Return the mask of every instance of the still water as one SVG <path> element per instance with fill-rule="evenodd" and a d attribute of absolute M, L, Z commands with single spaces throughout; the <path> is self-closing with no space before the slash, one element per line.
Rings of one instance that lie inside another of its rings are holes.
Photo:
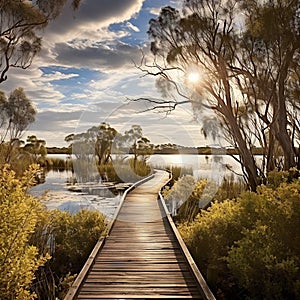
<path fill-rule="evenodd" d="M 38 185 L 31 190 L 32 194 L 39 196 L 44 195 L 46 206 L 50 209 L 54 209 L 67 210 L 73 213 L 83 208 L 93 210 L 98 210 L 108 217 L 112 216 L 121 199 L 121 192 L 117 195 L 107 188 L 104 195 L 97 195 L 86 192 L 78 191 L 70 191 L 68 181 L 72 177 L 72 173 L 67 171 L 61 172 L 54 172 L 52 171 L 47 174 L 45 183 Z M 160 155 L 156 154 L 151 156 L 148 162 L 154 167 L 179 166 L 193 169 L 193 175 L 198 178 L 207 178 L 221 184 L 224 177 L 232 175 L 231 168 L 236 173 L 241 173 L 239 165 L 232 157 L 219 155 Z M 52 157 L 67 159 L 67 155 L 48 155 Z"/>

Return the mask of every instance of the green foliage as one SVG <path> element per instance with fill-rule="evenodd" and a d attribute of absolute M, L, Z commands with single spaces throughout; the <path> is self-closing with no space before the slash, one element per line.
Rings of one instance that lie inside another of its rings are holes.
<path fill-rule="evenodd" d="M 125 131 L 124 135 L 118 132 L 107 123 L 102 123 L 98 126 L 95 126 L 82 133 L 76 135 L 72 134 L 68 135 L 65 139 L 68 143 L 72 142 L 73 153 L 77 159 L 73 162 L 74 170 L 80 181 L 90 181 L 99 176 L 103 179 L 120 182 L 134 182 L 151 173 L 151 168 L 147 166 L 146 161 L 153 152 L 153 146 L 148 139 L 143 136 L 142 129 L 139 125 L 133 125 L 129 131 Z M 133 153 L 133 159 L 129 159 L 125 157 Z M 111 154 L 116 154 L 117 158 L 113 160 Z"/>
<path fill-rule="evenodd" d="M 167 166 L 166 168 L 167 170 L 172 172 L 172 177 L 173 181 L 176 181 L 181 177 L 185 175 L 193 175 L 193 171 L 191 167 L 171 166 Z"/>
<path fill-rule="evenodd" d="M 40 255 L 37 247 L 29 243 L 30 237 L 33 233 L 39 219 L 43 215 L 43 211 L 41 203 L 33 197 L 27 194 L 27 189 L 34 184 L 34 177 L 37 171 L 37 167 L 32 167 L 26 172 L 22 178 L 17 179 L 14 172 L 6 166 L 0 170 L 0 298 L 4 300 L 7 299 L 33 299 L 34 295 L 30 291 L 30 286 L 33 279 L 35 271 L 49 259 L 48 255 Z"/>
<path fill-rule="evenodd" d="M 113 180 L 119 182 L 135 182 L 151 174 L 152 173 L 152 169 L 147 164 L 144 160 L 134 160 L 134 158 L 132 158 L 125 160 L 117 159 L 107 166 L 106 170 L 108 171 L 107 175 L 108 175 L 109 180 Z"/>
<path fill-rule="evenodd" d="M 52 263 L 52 269 L 58 274 L 62 274 L 66 275 L 69 271 L 72 274 L 79 272 L 91 251 L 103 232 L 106 226 L 104 214 L 103 215 L 97 211 L 82 210 L 75 214 L 71 214 L 70 212 L 56 210 L 52 212 L 51 231 L 55 239 L 55 250 Z"/>
<path fill-rule="evenodd" d="M 249 206 L 250 201 L 253 208 L 248 214 L 252 213 L 253 218 L 251 226 L 243 227 L 243 238 L 237 241 L 228 254 L 227 260 L 229 268 L 238 280 L 239 284 L 248 290 L 253 300 L 263 296 L 264 299 L 298 299 L 300 295 L 300 199 L 299 191 L 300 189 L 300 180 L 290 184 L 284 183 L 274 190 L 264 186 L 260 187 L 257 194 L 245 194 L 242 199 L 244 208 Z"/>
<path fill-rule="evenodd" d="M 170 208 L 171 206 L 171 210 L 180 206 L 181 205 L 185 206 L 183 207 L 185 208 L 179 211 L 180 218 L 184 219 L 189 218 L 190 215 L 194 214 L 190 211 L 194 211 L 194 205 L 190 205 L 192 204 L 190 203 L 195 201 L 191 200 L 191 195 L 194 189 L 195 183 L 194 179 L 191 175 L 187 175 L 182 177 L 177 181 L 174 184 L 170 190 L 167 186 L 163 191 L 163 195 L 166 201 L 166 203 Z M 198 201 L 196 201 L 197 213 L 198 211 Z M 189 204 L 186 204 L 185 201 L 189 201 Z M 187 208 L 187 206 L 192 206 L 191 208 Z M 175 211 L 171 211 L 172 214 Z"/>
<path fill-rule="evenodd" d="M 41 38 L 37 35 L 41 33 L 41 29 L 48 25 L 49 21 L 57 17 L 66 3 L 66 0 L 46 1 L 41 0 L 33 1 L 23 1 L 15 0 L 5 1 L 1 0 L 0 3 L 1 16 L 0 21 L 0 41 L 1 45 L 0 50 L 0 83 L 7 80 L 7 73 L 10 67 L 28 68 L 31 64 L 34 57 L 41 49 Z M 72 0 L 72 8 L 77 9 L 81 1 L 79 0 Z"/>
<path fill-rule="evenodd" d="M 31 154 L 33 158 L 35 163 L 42 162 L 44 162 L 45 158 L 46 154 L 47 156 L 46 141 L 44 140 L 39 139 L 35 136 L 33 135 L 27 137 L 27 143 L 24 147 L 23 150 L 30 153 Z"/>
<path fill-rule="evenodd" d="M 18 151 L 21 143 L 20 138 L 27 127 L 35 120 L 35 116 L 36 112 L 31 102 L 27 97 L 24 92 L 23 88 L 18 88 L 11 92 L 11 93 L 7 99 L 4 93 L 0 91 L 0 132 L 1 160 L 5 163 L 9 163 L 14 157 L 15 152 Z"/>
<path fill-rule="evenodd" d="M 40 161 L 41 166 L 47 171 L 53 170 L 54 171 L 69 171 L 73 169 L 73 163 L 71 159 L 67 159 L 55 158 L 46 157 L 42 162 Z"/>
<path fill-rule="evenodd" d="M 127 153 L 132 153 L 134 157 L 134 169 L 135 167 L 135 163 L 136 163 L 138 159 L 146 161 L 149 156 L 153 153 L 153 144 L 150 143 L 150 140 L 143 136 L 143 132 L 141 126 L 139 125 L 132 125 L 131 129 L 127 131 L 125 131 L 124 135 L 120 135 L 117 137 L 116 144 L 118 144 L 121 146 L 119 147 L 122 152 L 125 148 Z"/>
<path fill-rule="evenodd" d="M 227 200 L 213 203 L 206 211 L 202 211 L 191 224 L 181 224 L 179 228 L 186 242 L 203 273 L 207 274 L 207 280 L 216 289 L 221 289 L 226 296 L 232 298 L 232 287 L 237 284 L 250 299 L 298 299 L 300 294 L 300 207 L 300 179 L 291 183 L 283 183 L 276 188 L 264 186 L 259 187 L 257 193 L 251 192 L 243 192 L 237 200 Z"/>
<path fill-rule="evenodd" d="M 30 242 L 39 249 L 40 254 L 51 252 L 51 259 L 43 266 L 38 269 L 35 273 L 35 279 L 31 287 L 39 300 L 50 300 L 63 299 L 70 286 L 86 261 L 94 246 L 105 230 L 106 224 L 104 215 L 97 211 L 82 210 L 75 214 L 71 214 L 67 211 L 53 210 L 55 211 L 45 210 L 43 215 L 39 219 L 34 232 L 31 236 Z"/>
<path fill-rule="evenodd" d="M 0 101 L 1 114 L 0 118 L 0 122 L 1 144 L 7 139 L 10 141 L 20 138 L 23 132 L 28 126 L 31 123 L 35 120 L 35 116 L 36 112 L 32 104 L 30 99 L 28 99 L 25 93 L 23 88 L 18 88 L 12 91 L 9 96 L 7 100 L 5 96 L 2 92 L 2 101 Z"/>
<path fill-rule="evenodd" d="M 281 172 L 276 171 L 272 171 L 268 173 L 267 180 L 267 186 L 272 187 L 270 188 L 275 188 L 279 187 L 281 183 L 284 183 L 291 182 L 295 179 L 299 178 L 299 170 L 296 169 L 296 168 L 292 168 L 287 171 L 279 171 Z"/>
<path fill-rule="evenodd" d="M 45 266 L 41 267 L 36 274 L 36 279 L 32 287 L 39 300 L 50 300 L 63 299 L 69 288 L 76 276 L 80 271 L 87 259 L 96 243 L 106 228 L 106 224 L 104 215 L 97 211 L 81 210 L 75 214 L 71 214 L 67 211 L 53 210 L 55 211 L 48 211 L 44 218 L 40 220 L 32 238 L 34 244 L 39 246 L 40 252 L 47 250 L 51 252 L 52 257 Z"/>
<path fill-rule="evenodd" d="M 214 197 L 214 200 L 220 202 L 227 199 L 236 199 L 241 193 L 247 189 L 245 182 L 241 180 L 236 181 L 233 176 L 232 177 L 224 178 Z"/>

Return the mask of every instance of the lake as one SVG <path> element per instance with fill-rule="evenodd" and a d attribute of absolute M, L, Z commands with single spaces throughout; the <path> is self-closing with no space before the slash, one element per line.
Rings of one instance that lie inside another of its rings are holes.
<path fill-rule="evenodd" d="M 118 205 L 121 199 L 121 194 L 117 195 L 114 194 L 107 189 L 105 197 L 103 196 L 90 194 L 86 192 L 74 192 L 69 190 L 68 182 L 73 173 L 67 171 L 61 172 L 57 172 L 51 171 L 47 173 L 45 182 L 36 186 L 31 189 L 31 193 L 36 196 L 41 196 L 45 193 L 45 200 L 44 202 L 48 209 L 52 209 L 67 210 L 74 213 L 82 209 L 96 210 L 100 211 L 109 218 L 113 216 L 114 212 Z"/>
<path fill-rule="evenodd" d="M 121 199 L 121 193 L 117 195 L 107 189 L 104 196 L 97 195 L 84 192 L 78 192 L 70 191 L 67 182 L 72 176 L 72 173 L 68 171 L 58 172 L 51 171 L 46 175 L 46 179 L 45 183 L 38 185 L 31 189 L 31 193 L 35 195 L 40 196 L 47 191 L 45 198 L 45 204 L 50 209 L 54 209 L 67 210 L 73 213 L 81 209 L 99 210 L 108 217 L 112 216 Z M 239 165 L 231 156 L 213 155 L 192 155 L 188 154 L 176 155 L 162 155 L 156 154 L 151 156 L 148 162 L 154 167 L 178 166 L 192 168 L 194 176 L 198 178 L 207 178 L 219 184 L 220 184 L 225 176 L 229 176 L 233 173 L 227 168 L 231 168 L 238 173 L 242 173 Z M 67 159 L 67 155 L 55 154 L 57 155 L 49 155 L 49 157 Z"/>

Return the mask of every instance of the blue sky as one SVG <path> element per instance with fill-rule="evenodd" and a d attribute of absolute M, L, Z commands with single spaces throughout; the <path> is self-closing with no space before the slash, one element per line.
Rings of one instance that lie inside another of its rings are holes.
<path fill-rule="evenodd" d="M 135 98 L 142 96 L 160 96 L 155 87 L 155 81 L 152 77 L 141 78 L 141 72 L 134 67 L 134 62 L 139 63 L 141 59 L 141 49 L 147 53 L 149 46 L 147 34 L 149 20 L 157 16 L 161 7 L 168 5 L 180 7 L 181 1 L 157 0 L 83 0 L 80 9 L 75 13 L 67 6 L 60 17 L 56 20 L 42 33 L 43 39 L 43 50 L 35 59 L 31 67 L 27 70 L 11 69 L 8 74 L 8 80 L 2 84 L 0 88 L 7 93 L 18 87 L 23 87 L 27 95 L 33 102 L 38 112 L 35 122 L 25 134 L 24 139 L 29 135 L 33 134 L 46 140 L 48 146 L 68 146 L 64 141 L 65 136 L 74 132 L 80 132 L 102 122 L 107 122 L 122 133 L 134 124 L 140 124 L 146 136 L 154 143 L 174 143 L 191 146 L 200 146 L 212 143 L 204 140 L 200 132 L 202 125 L 195 123 L 189 106 L 181 107 L 169 116 L 152 112 L 140 113 L 144 108 L 142 103 L 132 104 L 125 104 L 128 97 Z"/>

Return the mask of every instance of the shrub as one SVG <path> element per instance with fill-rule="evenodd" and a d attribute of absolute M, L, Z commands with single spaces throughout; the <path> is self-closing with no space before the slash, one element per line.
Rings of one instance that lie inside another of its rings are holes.
<path fill-rule="evenodd" d="M 40 255 L 37 247 L 29 243 L 30 237 L 34 231 L 37 223 L 43 214 L 43 209 L 41 203 L 36 199 L 27 193 L 27 189 L 34 184 L 34 177 L 37 171 L 37 167 L 32 167 L 18 180 L 14 171 L 9 170 L 8 166 L 5 166 L 0 172 L 0 297 L 2 300 L 9 299 L 34 299 L 34 294 L 30 292 L 30 286 L 34 278 L 35 271 L 49 259 L 49 255 Z"/>
<path fill-rule="evenodd" d="M 90 211 L 84 209 L 75 214 L 72 214 L 68 211 L 62 211 L 56 210 L 52 211 L 51 231 L 55 240 L 55 246 L 52 263 L 52 270 L 59 274 L 68 274 L 69 272 L 72 274 L 79 272 L 84 264 L 90 253 L 106 227 L 105 216 L 97 211 Z"/>
<path fill-rule="evenodd" d="M 228 263 L 229 268 L 237 279 L 240 285 L 248 291 L 252 299 L 299 299 L 300 295 L 300 193 L 300 182 L 299 180 L 290 184 L 284 183 L 274 190 L 265 186 L 260 187 L 257 194 L 245 195 L 241 200 L 244 207 L 249 207 L 250 200 L 253 208 L 247 212 L 251 217 L 253 224 L 243 229 L 243 238 L 237 241 L 230 250 L 226 259 Z"/>
<path fill-rule="evenodd" d="M 32 288 L 35 292 L 40 300 L 50 300 L 63 299 L 74 279 L 83 266 L 99 238 L 103 233 L 106 226 L 104 215 L 97 211 L 81 210 L 75 214 L 65 211 L 54 210 L 48 212 L 48 217 L 40 221 L 39 226 L 35 231 L 34 240 L 40 247 L 41 251 L 48 248 L 51 252 L 52 258 L 48 261 L 46 265 L 39 269 L 36 275 L 36 279 Z"/>
<path fill-rule="evenodd" d="M 300 294 L 300 199 L 300 179 L 291 183 L 281 183 L 277 188 L 264 186 L 258 188 L 257 193 L 249 192 L 243 192 L 237 200 L 227 200 L 213 203 L 207 211 L 202 211 L 191 224 L 181 224 L 179 227 L 184 239 L 201 269 L 206 275 L 209 282 L 213 285 L 215 290 L 221 289 L 231 299 L 233 287 L 237 283 L 246 297 L 253 299 L 298 299 Z"/>

